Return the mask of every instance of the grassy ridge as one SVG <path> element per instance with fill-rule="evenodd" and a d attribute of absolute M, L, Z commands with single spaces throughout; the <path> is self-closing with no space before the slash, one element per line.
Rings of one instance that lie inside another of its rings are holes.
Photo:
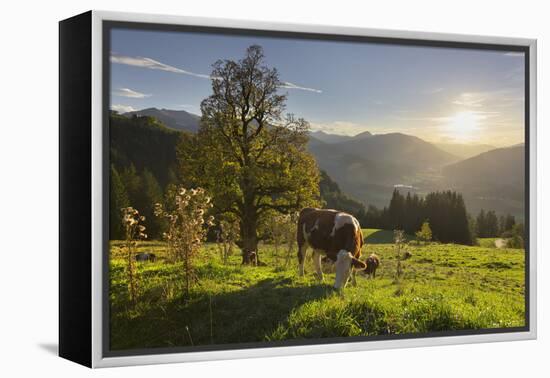
<path fill-rule="evenodd" d="M 362 254 L 377 253 L 383 260 L 374 281 L 358 275 L 358 287 L 347 286 L 343 297 L 332 290 L 334 275 L 327 266 L 325 280 L 322 284 L 315 281 L 310 264 L 305 277 L 297 277 L 295 253 L 285 268 L 283 252 L 273 257 L 274 248 L 267 244 L 260 249 L 261 257 L 268 265 L 261 267 L 242 267 L 239 256 L 232 256 L 228 265 L 222 265 L 215 245 L 205 245 L 198 268 L 199 284 L 194 288 L 192 298 L 185 304 L 181 298 L 181 265 L 164 263 L 165 245 L 159 242 L 142 243 L 139 251 L 151 251 L 161 257 L 154 263 L 138 263 L 140 284 L 138 305 L 133 309 L 129 304 L 123 251 L 119 242 L 111 242 L 111 349 L 116 350 L 135 348 L 218 344 L 308 338 L 412 333 L 418 332 L 524 326 L 524 250 L 446 245 L 408 246 L 413 257 L 403 262 L 404 275 L 398 283 L 395 279 L 396 261 L 393 245 L 386 241 L 388 235 L 372 230 L 365 230 L 367 242 Z M 373 235 L 380 238 L 377 244 L 367 241 Z"/>

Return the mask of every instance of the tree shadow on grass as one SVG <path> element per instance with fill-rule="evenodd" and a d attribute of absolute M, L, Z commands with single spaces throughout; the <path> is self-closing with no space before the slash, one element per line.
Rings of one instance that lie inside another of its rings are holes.
<path fill-rule="evenodd" d="M 394 235 L 393 231 L 389 230 L 378 230 L 364 237 L 365 244 L 394 244 Z M 416 237 L 414 235 L 406 234 L 405 237 L 408 241 L 416 240 Z"/>
<path fill-rule="evenodd" d="M 142 348 L 207 345 L 216 344 L 256 342 L 265 341 L 265 337 L 273 332 L 279 324 L 285 321 L 294 309 L 308 302 L 329 296 L 334 294 L 334 289 L 328 284 L 309 286 L 292 286 L 296 284 L 291 278 L 269 278 L 241 290 L 212 294 L 202 293 L 191 298 L 187 304 L 179 298 L 164 304 L 151 305 L 139 315 L 132 318 L 120 315 L 112 317 L 111 350 Z"/>
<path fill-rule="evenodd" d="M 393 232 L 388 230 L 379 230 L 370 234 L 364 238 L 365 245 L 366 244 L 393 244 Z"/>

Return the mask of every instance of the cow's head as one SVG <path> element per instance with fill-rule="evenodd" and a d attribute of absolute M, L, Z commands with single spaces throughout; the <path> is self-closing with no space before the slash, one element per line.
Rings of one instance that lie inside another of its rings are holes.
<path fill-rule="evenodd" d="M 367 268 L 365 264 L 356 258 L 348 251 L 344 250 L 340 250 L 340 251 L 337 255 L 337 259 L 335 264 L 336 268 L 336 277 L 334 286 L 336 289 L 340 289 L 344 288 L 350 276 L 351 272 L 353 268 L 360 270 Z"/>

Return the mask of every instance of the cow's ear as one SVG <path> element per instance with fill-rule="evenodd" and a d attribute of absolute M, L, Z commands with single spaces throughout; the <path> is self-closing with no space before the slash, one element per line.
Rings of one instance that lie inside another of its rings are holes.
<path fill-rule="evenodd" d="M 357 269 L 362 270 L 366 269 L 366 267 L 367 267 L 365 263 L 361 261 L 356 258 L 352 258 L 352 263 L 353 267 Z"/>

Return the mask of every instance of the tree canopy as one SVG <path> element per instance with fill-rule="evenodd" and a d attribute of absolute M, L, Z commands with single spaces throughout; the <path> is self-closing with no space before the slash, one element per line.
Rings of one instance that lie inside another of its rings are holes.
<path fill-rule="evenodd" d="M 213 198 L 214 210 L 217 214 L 231 213 L 237 216 L 240 222 L 243 262 L 247 262 L 248 254 L 257 249 L 257 227 L 262 216 L 271 211 L 289 213 L 318 203 L 319 193 L 319 173 L 315 160 L 307 151 L 309 124 L 303 119 L 284 114 L 286 95 L 280 93 L 281 82 L 276 69 L 267 67 L 264 62 L 264 56 L 261 46 L 252 46 L 247 49 L 245 57 L 239 61 L 219 60 L 213 65 L 212 78 L 212 94 L 201 103 L 202 116 L 198 134 L 184 136 L 177 150 L 181 179 L 189 186 L 205 187 Z"/>

